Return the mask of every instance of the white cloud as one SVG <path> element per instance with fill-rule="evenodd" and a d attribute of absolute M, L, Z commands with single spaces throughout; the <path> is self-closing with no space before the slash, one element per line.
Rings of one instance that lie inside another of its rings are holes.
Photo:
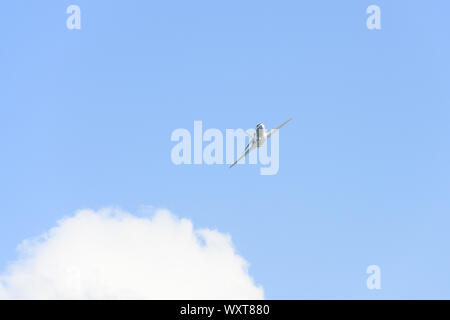
<path fill-rule="evenodd" d="M 79 211 L 72 217 L 61 220 L 57 226 L 38 239 L 26 240 L 18 247 L 22 257 L 8 267 L 6 272 L 0 275 L 0 298 L 43 299 L 263 299 L 263 287 L 256 286 L 247 271 L 248 264 L 234 251 L 230 236 L 214 230 L 194 230 L 191 222 L 186 219 L 178 219 L 167 210 L 159 210 L 152 219 L 138 217 L 115 209 L 104 209 L 99 211 L 85 210 Z"/>

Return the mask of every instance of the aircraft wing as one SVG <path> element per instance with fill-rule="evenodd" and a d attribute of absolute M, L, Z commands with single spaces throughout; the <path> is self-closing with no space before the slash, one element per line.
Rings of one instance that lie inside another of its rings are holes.
<path fill-rule="evenodd" d="M 247 151 L 246 150 L 244 154 L 231 165 L 230 166 L 229 168 L 231 168 L 235 165 L 243 158 L 251 151 L 254 149 L 255 149 L 256 145 L 257 144 L 253 144 L 252 147 L 250 147 Z"/>
<path fill-rule="evenodd" d="M 250 139 L 249 143 L 246 145 L 245 149 L 246 151 L 253 142 L 254 138 L 254 136 L 255 134 L 252 135 L 250 134 L 246 131 L 245 132 L 248 136 Z"/>
<path fill-rule="evenodd" d="M 270 130 L 267 134 L 267 138 L 268 138 L 274 133 L 280 129 L 282 127 L 293 119 L 294 118 L 291 118 L 289 119 L 274 129 Z"/>

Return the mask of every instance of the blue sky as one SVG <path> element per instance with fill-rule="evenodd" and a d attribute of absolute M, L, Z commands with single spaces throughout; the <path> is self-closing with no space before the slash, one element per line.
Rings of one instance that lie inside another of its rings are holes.
<path fill-rule="evenodd" d="M 450 89 L 450 27 L 448 19 L 450 4 L 446 1 L 293 1 L 77 1 L 7 1 L 0 9 L 0 147 L 0 270 L 16 257 L 16 246 L 24 239 L 38 235 L 53 227 L 58 219 L 84 207 L 96 209 L 113 205 L 142 215 L 142 206 L 166 207 L 179 216 L 191 219 L 197 227 L 216 228 L 231 235 L 238 253 L 250 263 L 250 275 L 264 287 L 266 299 L 335 298 L 450 298 L 450 195 Z M 192 130 L 193 120 L 202 120 L 205 128 L 249 128 L 263 121 L 269 129 L 291 117 L 295 119 L 280 132 L 280 170 L 276 176 L 260 176 L 258 166 L 238 166 L 229 171 L 226 165 L 175 165 L 170 161 L 171 132 L 178 127 Z M 67 30 L 65 9 L 71 4 L 80 5 L 82 12 L 82 30 Z M 366 289 L 366 267 L 372 264 L 381 266 L 382 290 L 374 291 Z M 365 9 L 373 3 L 381 7 L 382 30 L 367 30 Z"/>

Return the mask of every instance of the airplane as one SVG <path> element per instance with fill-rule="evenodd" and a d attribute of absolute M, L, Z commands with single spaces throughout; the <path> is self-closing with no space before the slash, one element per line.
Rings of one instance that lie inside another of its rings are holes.
<path fill-rule="evenodd" d="M 229 168 L 231 168 L 235 165 L 243 158 L 249 153 L 255 149 L 261 147 L 268 139 L 271 135 L 277 131 L 286 124 L 294 118 L 291 118 L 286 121 L 274 129 L 272 129 L 268 131 L 267 132 L 263 123 L 261 123 L 257 124 L 256 128 L 256 132 L 252 135 L 251 136 L 248 132 L 244 132 L 250 137 L 250 141 L 245 148 L 244 152 L 239 159 L 234 162 Z"/>

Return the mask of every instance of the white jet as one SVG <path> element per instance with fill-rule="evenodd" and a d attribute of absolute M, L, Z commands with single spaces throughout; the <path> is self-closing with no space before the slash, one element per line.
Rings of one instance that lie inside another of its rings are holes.
<path fill-rule="evenodd" d="M 251 135 L 246 132 L 246 134 L 250 137 L 250 141 L 245 148 L 244 154 L 229 167 L 231 168 L 235 165 L 243 158 L 249 153 L 255 149 L 261 147 L 267 140 L 270 136 L 290 121 L 293 119 L 291 117 L 290 119 L 286 121 L 274 129 L 267 131 L 266 132 L 265 127 L 263 123 L 261 123 L 257 124 L 255 134 Z"/>

